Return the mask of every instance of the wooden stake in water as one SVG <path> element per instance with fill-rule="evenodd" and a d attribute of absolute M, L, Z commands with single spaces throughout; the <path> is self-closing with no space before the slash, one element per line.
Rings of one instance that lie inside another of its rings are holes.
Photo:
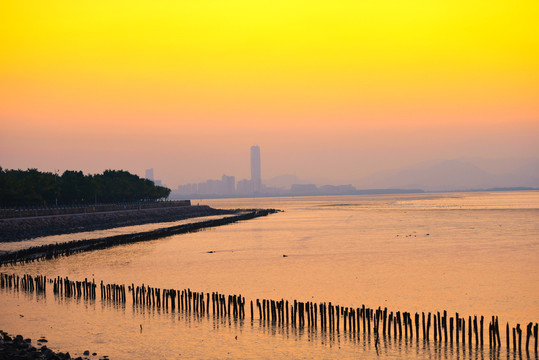
<path fill-rule="evenodd" d="M 538 341 L 539 329 L 539 325 L 536 323 L 534 326 L 534 332 L 535 344 L 534 349 L 535 347 L 535 352 L 537 355 L 538 349 Z"/>
<path fill-rule="evenodd" d="M 528 354 L 529 350 L 529 341 L 530 337 L 532 334 L 532 325 L 534 325 L 530 322 L 527 326 L 526 337 L 526 351 Z"/>

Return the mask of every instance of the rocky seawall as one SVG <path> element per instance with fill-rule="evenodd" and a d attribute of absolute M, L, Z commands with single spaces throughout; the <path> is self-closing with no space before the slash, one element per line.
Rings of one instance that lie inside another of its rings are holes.
<path fill-rule="evenodd" d="M 0 242 L 17 241 L 39 237 L 62 234 L 107 229 L 125 226 L 140 225 L 150 223 L 176 221 L 196 217 L 236 213 L 234 210 L 215 209 L 205 205 L 203 206 L 186 206 L 138 209 L 132 209 L 91 213 L 72 214 L 54 215 L 0 219 Z"/>
<path fill-rule="evenodd" d="M 0 265 L 7 264 L 13 264 L 53 259 L 54 258 L 76 254 L 82 252 L 99 250 L 124 244 L 153 240 L 168 236 L 193 232 L 208 228 L 226 225 L 240 221 L 248 220 L 278 212 L 278 210 L 272 209 L 251 209 L 249 210 L 236 210 L 234 215 L 221 218 L 167 227 L 154 230 L 130 234 L 124 234 L 95 239 L 77 240 L 61 243 L 32 247 L 11 252 L 0 254 Z"/>

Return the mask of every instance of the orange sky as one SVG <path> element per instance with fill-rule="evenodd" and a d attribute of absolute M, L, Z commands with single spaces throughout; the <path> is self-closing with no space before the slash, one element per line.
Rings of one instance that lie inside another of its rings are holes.
<path fill-rule="evenodd" d="M 469 156 L 494 157 L 539 157 L 539 1 L 280 1 L 262 2 L 240 1 L 108 1 L 1 2 L 0 9 L 0 165 L 5 168 L 78 169 L 95 173 L 107 168 L 122 168 L 142 174 L 150 166 L 169 185 L 218 177 L 225 173 L 248 178 L 248 148 L 255 143 L 261 146 L 264 178 L 286 173 L 345 180 L 357 178 L 377 170 L 437 158 Z"/>

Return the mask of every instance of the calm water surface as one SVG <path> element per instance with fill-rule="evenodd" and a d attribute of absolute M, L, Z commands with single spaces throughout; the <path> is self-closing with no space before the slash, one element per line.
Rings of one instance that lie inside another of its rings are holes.
<path fill-rule="evenodd" d="M 481 193 L 246 199 L 200 200 L 205 204 L 222 208 L 279 208 L 285 212 L 217 228 L 21 266 L 1 268 L 5 272 L 68 276 L 73 279 L 93 278 L 107 282 L 149 284 L 154 287 L 171 288 L 244 295 L 248 300 L 263 298 L 321 302 L 328 301 L 345 306 L 387 307 L 391 311 L 430 312 L 447 310 L 449 314 L 499 316 L 500 324 L 538 322 L 539 315 L 539 192 Z M 0 294 L 0 329 L 34 338 L 44 335 L 59 349 L 76 353 L 87 349 L 119 359 L 142 358 L 420 358 L 506 358 L 504 351 L 491 353 L 487 347 L 482 351 L 453 347 L 438 348 L 432 343 L 382 339 L 378 353 L 369 337 L 332 336 L 289 328 L 271 327 L 249 319 L 243 322 L 154 310 L 115 306 L 101 303 L 30 295 L 3 290 Z"/>

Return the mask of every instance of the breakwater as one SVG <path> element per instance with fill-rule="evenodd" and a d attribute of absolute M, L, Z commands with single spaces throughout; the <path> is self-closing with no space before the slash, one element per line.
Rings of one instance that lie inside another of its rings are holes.
<path fill-rule="evenodd" d="M 31 217 L 42 216 L 77 214 L 115 211 L 148 209 L 165 208 L 185 206 L 191 206 L 191 200 L 175 200 L 171 201 L 143 201 L 102 204 L 82 205 L 39 206 L 31 206 L 0 208 L 0 219 L 9 218 Z"/>
<path fill-rule="evenodd" d="M 0 265 L 22 263 L 56 258 L 62 256 L 68 256 L 77 253 L 96 250 L 103 249 L 119 245 L 152 240 L 168 236 L 185 233 L 198 231 L 202 229 L 214 227 L 268 215 L 277 212 L 277 210 L 271 209 L 255 209 L 247 210 L 235 211 L 235 215 L 230 216 L 219 219 L 209 220 L 199 222 L 180 225 L 150 231 L 131 234 L 126 234 L 94 239 L 72 241 L 63 243 L 38 246 L 11 252 L 0 254 Z M 225 214 L 231 213 L 228 210 Z"/>
<path fill-rule="evenodd" d="M 230 210 L 215 209 L 208 206 L 186 206 L 182 205 L 170 206 L 172 202 L 162 203 L 169 206 L 155 207 L 137 207 L 97 212 L 77 213 L 0 219 L 0 242 L 18 241 L 28 239 L 45 236 L 79 232 L 108 229 L 117 227 L 137 225 L 159 222 L 170 222 L 195 217 L 235 213 Z"/>
<path fill-rule="evenodd" d="M 409 341 L 422 339 L 422 343 L 433 343 L 440 347 L 460 347 L 478 351 L 488 347 L 492 352 L 505 347 L 508 355 L 512 353 L 521 357 L 524 352 L 529 359 L 531 354 L 538 357 L 538 323 L 500 325 L 498 316 L 467 316 L 457 313 L 452 316 L 445 311 L 414 313 L 392 310 L 385 307 L 371 307 L 363 305 L 359 307 L 344 306 L 329 302 L 318 302 L 278 299 L 248 299 L 240 294 L 223 294 L 218 292 L 196 291 L 190 289 L 158 288 L 145 284 L 106 284 L 101 281 L 99 288 L 94 280 L 74 281 L 68 278 L 57 277 L 48 279 L 40 275 L 22 275 L 0 273 L 0 288 L 14 291 L 47 294 L 47 284 L 52 285 L 54 296 L 65 298 L 75 298 L 87 301 L 100 301 L 138 308 L 159 309 L 168 312 L 181 312 L 199 317 L 203 316 L 241 320 L 250 319 L 253 325 L 256 320 L 263 326 L 271 326 L 277 328 L 297 328 L 305 331 L 354 337 L 367 334 L 377 349 L 381 342 L 396 339 Z"/>

